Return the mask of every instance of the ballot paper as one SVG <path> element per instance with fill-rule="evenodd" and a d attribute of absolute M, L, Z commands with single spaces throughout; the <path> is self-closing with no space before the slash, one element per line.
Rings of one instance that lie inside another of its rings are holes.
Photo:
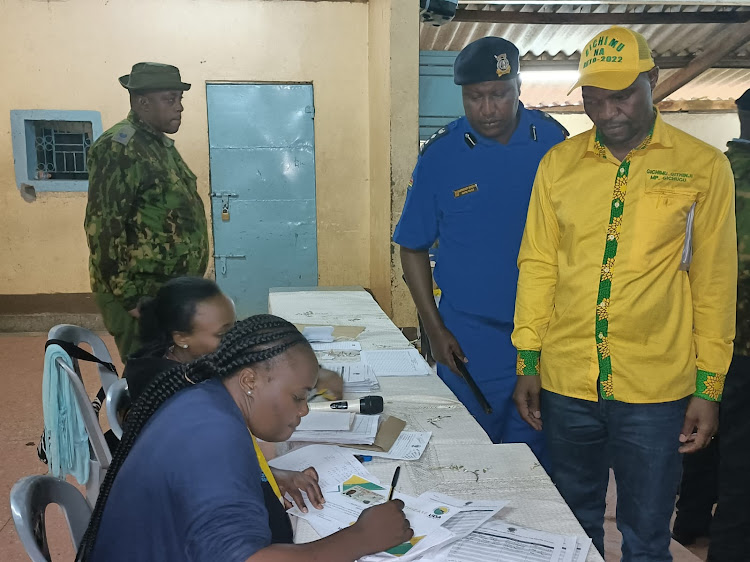
<path fill-rule="evenodd" d="M 288 440 L 292 441 L 356 445 L 360 444 L 373 445 L 378 429 L 379 415 L 368 415 L 354 414 L 354 420 L 351 427 L 337 430 L 307 430 L 301 429 L 302 423 Z M 352 414 L 345 414 L 338 412 L 324 412 L 326 415 L 347 417 Z M 316 415 L 322 412 L 311 412 L 304 420 L 314 414 Z"/>
<path fill-rule="evenodd" d="M 432 434 L 431 432 L 418 432 L 402 431 L 389 451 L 385 452 L 352 449 L 355 454 L 368 455 L 375 457 L 403 460 L 417 460 L 422 456 Z"/>
<path fill-rule="evenodd" d="M 405 502 L 404 512 L 414 531 L 414 537 L 409 541 L 383 552 L 362 557 L 361 562 L 378 562 L 398 558 L 403 561 L 414 560 L 430 550 L 444 547 L 468 535 L 496 514 L 508 502 L 498 501 L 465 501 L 435 492 L 428 492 L 415 498 L 396 492 L 393 496 Z M 348 527 L 355 522 L 363 510 L 387 501 L 388 489 L 364 478 L 353 475 L 339 485 L 339 491 L 324 491 L 326 502 L 322 510 L 309 510 L 306 514 L 294 506 L 287 513 L 305 519 L 322 536 L 327 536 L 337 531 Z"/>
<path fill-rule="evenodd" d="M 333 337 L 334 327 L 332 326 L 307 326 L 302 329 L 302 334 L 310 343 L 316 342 L 329 343 L 334 341 L 334 335 Z"/>
<path fill-rule="evenodd" d="M 378 479 L 368 471 L 364 467 L 355 457 L 351 449 L 344 449 L 333 445 L 313 444 L 296 449 L 287 454 L 270 460 L 269 465 L 274 468 L 285 470 L 301 471 L 309 467 L 314 467 L 318 475 L 318 482 L 322 491 L 338 491 L 341 483 L 348 478 L 355 475 L 378 485 Z"/>
<path fill-rule="evenodd" d="M 361 362 L 351 363 L 347 363 L 323 362 L 321 366 L 326 369 L 339 373 L 342 377 L 344 385 L 344 392 L 361 393 L 368 393 L 372 391 L 379 390 L 380 386 L 374 372 L 371 367 Z"/>
<path fill-rule="evenodd" d="M 411 376 L 428 375 L 432 373 L 431 369 L 427 363 L 415 348 L 404 349 L 372 350 L 362 351 L 360 355 L 362 362 L 370 366 L 377 377 L 398 376 Z"/>
<path fill-rule="evenodd" d="M 566 536 L 528 529 L 497 520 L 492 520 L 484 523 L 462 539 L 448 546 L 432 551 L 418 562 L 496 562 L 500 560 L 504 562 L 572 562 L 575 550 L 566 548 L 566 545 L 576 545 L 576 537 Z"/>
<path fill-rule="evenodd" d="M 361 346 L 360 342 L 354 341 L 334 341 L 329 343 L 315 342 L 311 342 L 311 346 L 314 352 L 337 351 L 361 351 Z"/>
<path fill-rule="evenodd" d="M 353 427 L 355 412 L 339 412 L 310 410 L 308 414 L 302 418 L 299 425 L 296 429 L 296 432 L 323 431 L 348 431 Z"/>

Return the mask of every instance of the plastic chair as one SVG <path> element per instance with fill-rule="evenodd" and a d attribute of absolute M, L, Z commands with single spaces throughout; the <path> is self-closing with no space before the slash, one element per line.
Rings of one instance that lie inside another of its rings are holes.
<path fill-rule="evenodd" d="M 126 379 L 119 379 L 111 384 L 106 395 L 106 412 L 110 427 L 112 431 L 118 439 L 121 439 L 123 431 L 118 414 L 128 407 L 131 402 Z"/>
<path fill-rule="evenodd" d="M 54 503 L 59 505 L 67 521 L 72 541 L 77 549 L 81 541 L 89 522 L 92 510 L 86 500 L 74 486 L 67 482 L 48 475 L 36 475 L 23 478 L 14 485 L 10 493 L 10 503 L 13 520 L 18 535 L 27 553 L 33 562 L 52 562 L 47 539 L 45 521 L 45 510 L 49 504 Z"/>
<path fill-rule="evenodd" d="M 48 339 L 56 339 L 63 340 L 78 345 L 81 343 L 86 343 L 90 345 L 95 356 L 105 362 L 112 363 L 112 358 L 105 344 L 101 338 L 89 330 L 78 326 L 67 324 L 61 324 L 51 328 L 48 334 Z M 117 374 L 112 372 L 102 365 L 97 365 L 102 388 L 106 393 L 110 385 L 119 379 Z M 77 366 L 77 361 L 73 360 L 77 370 L 80 376 L 80 371 Z"/>
<path fill-rule="evenodd" d="M 66 373 L 74 391 L 77 403 L 81 412 L 89 439 L 91 456 L 90 461 L 90 472 L 89 479 L 86 485 L 86 495 L 90 505 L 94 507 L 98 494 L 99 488 L 106 472 L 111 463 L 111 453 L 98 420 L 96 413 L 87 394 L 80 376 L 60 359 L 56 362 Z"/>

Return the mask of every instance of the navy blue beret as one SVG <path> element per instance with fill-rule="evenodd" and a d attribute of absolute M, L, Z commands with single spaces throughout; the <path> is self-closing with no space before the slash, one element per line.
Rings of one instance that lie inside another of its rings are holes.
<path fill-rule="evenodd" d="M 746 92 L 735 101 L 736 105 L 739 110 L 746 111 L 750 110 L 750 88 Z"/>
<path fill-rule="evenodd" d="M 499 37 L 490 36 L 476 40 L 465 47 L 456 58 L 454 65 L 454 83 L 458 85 L 464 85 L 497 80 L 507 80 L 517 77 L 519 70 L 519 52 L 516 46 L 511 42 Z"/>

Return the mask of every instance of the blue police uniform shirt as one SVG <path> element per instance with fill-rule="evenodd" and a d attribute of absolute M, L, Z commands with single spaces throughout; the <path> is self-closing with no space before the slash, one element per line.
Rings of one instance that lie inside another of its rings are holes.
<path fill-rule="evenodd" d="M 525 109 L 519 102 L 519 123 L 507 145 L 483 137 L 473 130 L 465 117 L 455 120 L 440 130 L 425 146 L 414 169 L 401 218 L 394 233 L 394 242 L 409 249 L 428 250 L 438 239 L 439 247 L 435 270 L 435 279 L 442 292 L 442 298 L 458 311 L 483 317 L 512 326 L 518 273 L 517 257 L 525 224 L 532 185 L 540 160 L 552 146 L 564 140 L 564 127 L 540 111 Z"/>

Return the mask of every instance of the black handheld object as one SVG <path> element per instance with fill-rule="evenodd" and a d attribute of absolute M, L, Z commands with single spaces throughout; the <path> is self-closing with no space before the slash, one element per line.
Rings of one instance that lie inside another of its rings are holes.
<path fill-rule="evenodd" d="M 384 405 L 382 396 L 377 396 L 373 395 L 364 397 L 359 400 L 344 400 L 328 402 L 315 402 L 307 404 L 311 410 L 322 411 L 330 411 L 353 412 L 369 415 L 379 414 L 383 412 Z"/>
<path fill-rule="evenodd" d="M 388 501 L 392 501 L 394 491 L 399 479 L 400 471 L 400 465 L 396 467 L 392 480 L 390 490 L 388 496 Z"/>
<path fill-rule="evenodd" d="M 471 376 L 464 362 L 453 352 L 453 357 L 458 369 L 462 376 L 469 386 L 472 392 L 479 402 L 485 413 L 490 414 L 492 413 L 492 408 L 479 388 Z"/>

